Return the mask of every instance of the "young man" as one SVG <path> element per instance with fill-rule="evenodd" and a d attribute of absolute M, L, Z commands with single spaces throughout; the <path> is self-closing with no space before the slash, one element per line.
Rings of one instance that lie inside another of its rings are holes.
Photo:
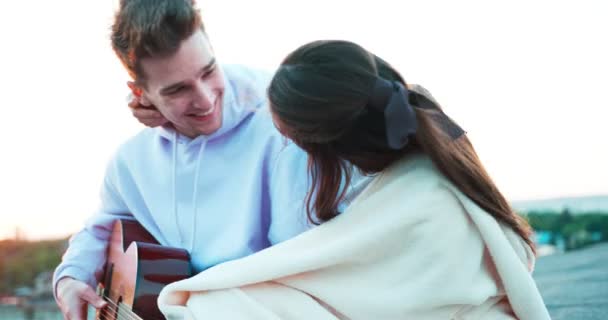
<path fill-rule="evenodd" d="M 168 123 L 158 128 L 147 128 L 123 144 L 109 163 L 102 188 L 100 210 L 87 221 L 85 228 L 71 238 L 70 245 L 54 275 L 54 284 L 57 301 L 65 317 L 71 319 L 85 319 L 88 302 L 99 309 L 105 302 L 95 294 L 94 288 L 103 271 L 107 245 L 113 221 L 120 218 L 135 219 L 163 245 L 184 248 L 190 253 L 195 273 L 225 261 L 243 257 L 294 236 L 309 228 L 302 200 L 307 190 L 305 153 L 290 145 L 286 147 L 284 138 L 274 128 L 269 113 L 261 108 L 266 102 L 265 90 L 269 77 L 241 67 L 224 67 L 219 65 L 204 30 L 199 13 L 190 0 L 122 0 L 112 28 L 112 45 L 118 57 L 133 78 L 129 85 L 140 104 L 157 108 Z"/>

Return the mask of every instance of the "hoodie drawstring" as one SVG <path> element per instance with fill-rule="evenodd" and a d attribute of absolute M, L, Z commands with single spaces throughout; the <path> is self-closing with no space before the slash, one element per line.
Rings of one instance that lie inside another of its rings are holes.
<path fill-rule="evenodd" d="M 199 179 L 201 168 L 201 160 L 203 152 L 206 146 L 206 140 L 201 141 L 200 147 L 198 151 L 197 159 L 193 184 L 193 192 L 192 196 L 193 214 L 191 230 L 191 238 L 189 246 L 187 248 L 183 238 L 182 233 L 179 227 L 177 196 L 177 162 L 178 134 L 176 130 L 173 134 L 173 154 L 172 158 L 173 164 L 172 172 L 173 184 L 173 209 L 174 221 L 179 238 L 180 245 L 186 249 L 191 253 L 193 252 L 194 246 L 198 210 L 198 206 L 197 202 Z"/>
<path fill-rule="evenodd" d="M 183 240 L 182 235 L 179 228 L 177 206 L 177 143 L 178 143 L 177 139 L 178 135 L 177 131 L 173 131 L 173 140 L 172 159 L 173 165 L 172 172 L 173 188 L 172 192 L 173 200 L 173 213 L 175 226 L 179 237 L 179 241 L 182 246 L 183 244 Z"/>
<path fill-rule="evenodd" d="M 194 248 L 194 244 L 196 227 L 198 211 L 197 196 L 198 194 L 199 176 L 201 165 L 201 160 L 203 151 L 206 146 L 206 140 L 202 140 L 197 157 L 197 162 L 195 172 L 193 191 L 193 199 L 192 201 L 194 208 L 193 218 L 191 231 L 191 235 L 190 252 L 192 252 Z"/>

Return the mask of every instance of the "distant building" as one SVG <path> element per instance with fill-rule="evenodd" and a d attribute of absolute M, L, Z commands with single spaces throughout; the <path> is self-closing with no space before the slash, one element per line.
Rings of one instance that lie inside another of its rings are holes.
<path fill-rule="evenodd" d="M 538 245 L 546 245 L 551 244 L 553 237 L 553 233 L 550 231 L 540 230 L 538 230 L 534 232 L 534 242 Z"/>
<path fill-rule="evenodd" d="M 23 286 L 25 287 L 19 287 L 14 290 L 14 292 L 15 296 L 20 297 L 28 297 L 32 295 L 33 291 L 31 288 L 27 287 Z"/>
<path fill-rule="evenodd" d="M 24 233 L 23 232 L 20 227 L 15 227 L 15 231 L 14 240 L 17 242 L 24 241 L 25 239 Z"/>
<path fill-rule="evenodd" d="M 52 281 L 53 273 L 49 271 L 39 273 L 35 278 L 34 281 L 33 295 L 38 296 L 53 296 Z"/>

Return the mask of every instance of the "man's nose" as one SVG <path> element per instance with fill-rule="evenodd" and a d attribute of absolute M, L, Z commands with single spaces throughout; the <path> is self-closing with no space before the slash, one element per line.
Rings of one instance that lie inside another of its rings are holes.
<path fill-rule="evenodd" d="M 215 94 L 210 86 L 203 83 L 199 83 L 196 87 L 195 94 L 195 103 L 198 107 L 203 109 L 207 109 L 211 108 L 215 99 Z"/>

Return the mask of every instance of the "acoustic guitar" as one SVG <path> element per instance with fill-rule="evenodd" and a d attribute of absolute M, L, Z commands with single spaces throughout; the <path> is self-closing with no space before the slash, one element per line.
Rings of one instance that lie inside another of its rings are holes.
<path fill-rule="evenodd" d="M 135 221 L 127 220 L 117 220 L 113 226 L 108 252 L 103 281 L 98 285 L 98 293 L 107 302 L 107 306 L 97 311 L 96 318 L 101 320 L 136 319 L 165 319 L 157 305 L 157 297 L 163 287 L 168 284 L 192 276 L 192 270 L 189 255 L 186 250 L 161 246 L 146 230 Z"/>

